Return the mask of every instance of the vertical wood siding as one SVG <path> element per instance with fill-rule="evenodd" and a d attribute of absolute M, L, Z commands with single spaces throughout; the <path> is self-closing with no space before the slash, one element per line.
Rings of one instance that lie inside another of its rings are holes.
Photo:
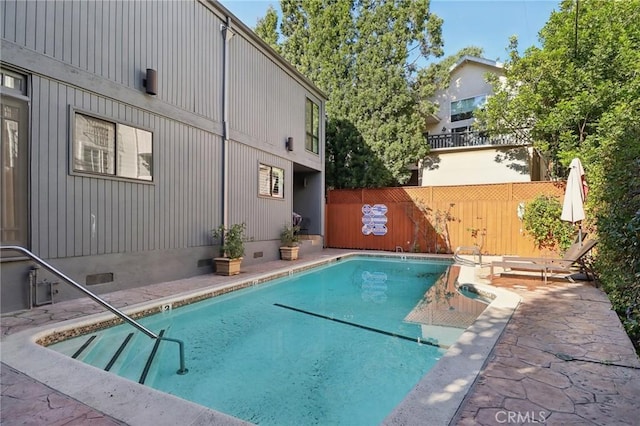
<path fill-rule="evenodd" d="M 33 249 L 43 257 L 51 258 L 191 247 L 211 244 L 208 231 L 220 222 L 221 178 L 221 137 L 179 122 L 125 105 L 111 99 L 82 91 L 76 88 L 43 78 L 33 77 L 32 136 L 33 145 L 31 163 L 32 177 L 31 192 Z M 72 119 L 69 115 L 69 106 L 135 126 L 152 129 L 153 134 L 154 184 L 140 183 L 103 178 L 69 175 L 68 169 Z"/>
<path fill-rule="evenodd" d="M 220 17 L 198 1 L 39 1 L 3 0 L 0 4 L 0 31 L 3 41 L 23 47 L 35 64 L 31 72 L 31 122 L 30 195 L 32 249 L 45 258 L 54 258 L 173 249 L 211 245 L 209 230 L 221 223 L 222 143 L 221 127 L 222 107 L 223 40 Z M 304 152 L 305 98 L 316 91 L 253 42 L 239 27 L 230 44 L 230 125 L 239 137 L 230 142 L 230 219 L 235 222 L 246 221 L 251 237 L 259 241 L 276 239 L 283 224 L 292 218 L 293 161 L 321 171 L 321 156 Z M 70 108 L 153 131 L 154 184 L 70 174 L 69 156 L 73 124 Z M 285 169 L 285 200 L 258 197 L 258 161 Z M 144 96 L 142 82 L 146 68 L 158 70 L 158 96 Z M 288 153 L 283 144 L 287 137 L 294 137 L 296 150 Z M 46 65 L 55 64 L 58 74 L 47 76 Z M 21 68 L 30 68 L 26 62 L 12 64 Z"/>
<path fill-rule="evenodd" d="M 284 144 L 287 137 L 293 137 L 297 145 L 297 152 L 304 153 L 305 117 L 304 113 L 306 94 L 304 88 L 261 52 L 257 50 L 245 39 L 234 37 L 230 43 L 230 97 L 231 101 L 230 118 L 231 129 L 236 133 L 235 139 L 265 149 L 284 153 Z"/>
<path fill-rule="evenodd" d="M 410 251 L 417 240 L 420 252 L 436 253 L 444 249 L 449 252 L 459 246 L 482 245 L 483 254 L 510 254 L 527 256 L 543 254 L 535 246 L 532 239 L 523 232 L 521 223 L 517 216 L 517 207 L 520 202 L 528 203 L 540 194 L 556 196 L 561 200 L 564 192 L 564 184 L 553 182 L 531 182 L 484 185 L 369 189 L 359 190 L 333 190 L 328 192 L 325 242 L 328 247 L 339 248 L 393 250 L 399 246 L 405 251 Z M 383 236 L 366 235 L 362 233 L 362 208 L 364 204 L 385 204 L 388 208 L 387 234 Z M 471 231 L 475 229 L 486 235 L 474 239 Z M 420 205 L 428 208 L 426 215 L 419 210 Z M 447 232 L 449 237 L 448 245 L 445 236 Z"/>
<path fill-rule="evenodd" d="M 222 69 L 220 25 L 222 21 L 196 1 L 122 1 L 102 0 L 80 1 L 42 1 L 2 0 L 0 13 L 2 38 L 27 48 L 138 91 L 143 91 L 142 81 L 147 68 L 158 69 L 158 99 L 186 110 L 221 121 L 221 99 L 211 93 L 220 93 Z"/>
<path fill-rule="evenodd" d="M 229 146 L 229 196 L 230 224 L 245 222 L 247 226 L 247 236 L 257 241 L 279 239 L 279 232 L 284 224 L 291 221 L 293 185 L 291 162 L 263 151 L 252 149 L 246 145 L 232 142 Z M 271 198 L 258 196 L 258 163 L 281 168 L 285 170 L 284 199 Z"/>

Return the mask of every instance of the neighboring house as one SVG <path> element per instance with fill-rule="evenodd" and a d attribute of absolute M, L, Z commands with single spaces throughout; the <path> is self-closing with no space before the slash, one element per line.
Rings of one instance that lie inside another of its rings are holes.
<path fill-rule="evenodd" d="M 431 151 L 418 168 L 420 186 L 429 186 L 517 182 L 543 180 L 545 167 L 542 160 L 533 149 L 515 135 L 488 135 L 475 131 L 472 126 L 474 122 L 474 111 L 483 106 L 492 92 L 492 88 L 486 79 L 487 73 L 492 73 L 504 80 L 503 64 L 479 57 L 463 56 L 450 70 L 450 79 L 448 88 L 438 91 L 434 100 L 439 106 L 438 113 L 427 118 L 427 138 Z"/>
<path fill-rule="evenodd" d="M 1 29 L 2 170 L 1 183 L 1 245 L 18 245 L 27 248 L 97 294 L 212 272 L 211 258 L 217 255 L 209 231 L 221 224 L 246 223 L 248 239 L 243 264 L 278 259 L 279 233 L 294 211 L 305 218 L 304 227 L 321 240 L 324 233 L 324 203 L 325 95 L 215 0 L 139 2 L 117 1 L 44 1 L 0 0 L 3 17 Z M 1 311 L 27 308 L 33 301 L 28 280 L 34 263 L 2 251 Z M 62 283 L 53 286 L 54 300 L 77 298 L 81 293 Z M 45 303 L 50 300 L 49 284 L 35 286 Z M 39 270 L 35 282 L 59 280 Z"/>

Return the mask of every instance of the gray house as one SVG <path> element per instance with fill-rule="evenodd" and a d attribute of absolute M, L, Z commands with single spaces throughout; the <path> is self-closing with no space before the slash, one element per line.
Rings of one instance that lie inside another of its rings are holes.
<path fill-rule="evenodd" d="M 324 231 L 324 127 L 325 95 L 216 1 L 76 1 L 36 2 L 1 0 L 1 99 L 2 105 L 1 244 L 24 246 L 97 294 L 212 272 L 211 258 L 217 254 L 209 231 L 221 224 L 246 223 L 249 239 L 243 264 L 278 259 L 279 232 L 295 211 L 304 218 L 304 228 L 320 242 L 319 249 Z M 34 271 L 33 262 L 4 250 L 2 259 L 1 311 L 24 309 L 33 304 L 69 299 L 82 295 L 40 270 Z"/>

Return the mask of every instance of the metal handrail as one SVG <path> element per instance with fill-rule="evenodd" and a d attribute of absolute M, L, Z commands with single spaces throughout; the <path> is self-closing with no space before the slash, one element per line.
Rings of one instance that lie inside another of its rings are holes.
<path fill-rule="evenodd" d="M 531 142 L 522 134 L 513 133 L 507 134 L 496 134 L 490 135 L 486 133 L 477 131 L 468 131 L 466 132 L 451 132 L 427 135 L 427 141 L 431 149 L 456 148 L 478 146 L 501 145 L 527 145 Z"/>
<path fill-rule="evenodd" d="M 482 262 L 482 254 L 478 246 L 460 246 L 455 249 L 454 256 L 455 263 L 460 264 L 467 266 L 486 266 Z M 474 260 L 472 261 L 465 259 L 460 256 L 461 251 L 469 251 L 474 255 Z M 475 260 L 477 255 L 478 261 Z"/>
<path fill-rule="evenodd" d="M 179 344 L 180 358 L 180 368 L 176 373 L 181 375 L 186 374 L 189 370 L 185 368 L 184 357 L 184 344 L 181 340 L 160 336 L 154 333 L 92 292 L 85 288 L 63 273 L 30 251 L 20 246 L 0 246 L 0 250 L 8 250 L 20 252 L 33 260 L 52 273 L 68 283 L 117 316 L 151 338 L 159 340 L 164 340 L 177 343 Z"/>

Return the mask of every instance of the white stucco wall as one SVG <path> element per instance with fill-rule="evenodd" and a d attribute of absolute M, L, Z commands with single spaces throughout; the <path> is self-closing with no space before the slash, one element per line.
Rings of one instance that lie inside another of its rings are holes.
<path fill-rule="evenodd" d="M 422 162 L 420 169 L 420 185 L 426 186 L 458 185 L 515 182 L 528 182 L 532 180 L 546 179 L 546 171 L 538 155 L 534 153 L 532 147 L 518 146 L 490 145 L 436 149 Z M 437 92 L 435 100 L 439 105 L 437 116 L 441 121 L 429 125 L 427 129 L 431 135 L 447 133 L 452 129 L 472 125 L 474 118 L 451 122 L 451 102 L 484 95 L 489 96 L 493 93 L 493 89 L 486 79 L 488 73 L 496 74 L 504 82 L 504 71 L 501 64 L 481 58 L 464 57 L 450 70 L 450 84 L 447 89 Z"/>
<path fill-rule="evenodd" d="M 420 185 L 429 186 L 476 184 L 514 182 L 526 182 L 538 179 L 543 175 L 537 156 L 533 157 L 533 148 L 520 146 L 474 146 L 463 148 L 441 149 L 434 150 L 422 163 Z M 501 80 L 505 79 L 502 64 L 481 58 L 465 57 L 451 68 L 449 88 L 436 92 L 435 100 L 439 105 L 438 116 L 441 120 L 426 127 L 430 135 L 434 135 L 449 132 L 453 129 L 472 125 L 474 118 L 451 122 L 451 102 L 484 95 L 489 96 L 493 93 L 493 89 L 486 79 L 488 73 L 496 74 Z M 532 174 L 532 167 L 536 168 Z"/>
<path fill-rule="evenodd" d="M 493 73 L 503 77 L 504 73 L 501 66 L 494 66 L 472 60 L 462 60 L 453 70 L 450 75 L 450 84 L 448 88 L 437 92 L 435 99 L 439 106 L 439 109 L 436 115 L 440 118 L 440 123 L 428 125 L 427 130 L 430 134 L 436 134 L 443 133 L 442 128 L 449 129 L 472 125 L 473 118 L 458 121 L 451 123 L 450 116 L 451 102 L 482 95 L 490 95 L 493 91 L 491 86 L 486 81 L 485 75 L 488 73 Z"/>
<path fill-rule="evenodd" d="M 422 164 L 422 186 L 433 186 L 475 184 L 515 182 L 531 182 L 531 175 L 532 149 L 528 147 L 491 147 L 481 148 L 477 147 L 465 150 L 439 150 L 431 153 Z"/>

